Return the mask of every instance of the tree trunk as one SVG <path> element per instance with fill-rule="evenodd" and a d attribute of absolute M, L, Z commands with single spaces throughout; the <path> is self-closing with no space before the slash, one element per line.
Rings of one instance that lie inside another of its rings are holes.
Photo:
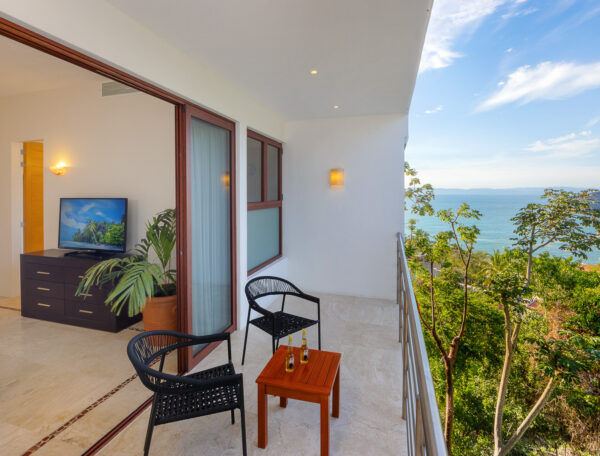
<path fill-rule="evenodd" d="M 512 360 L 520 326 L 520 322 L 517 322 L 513 331 L 512 322 L 509 311 L 508 306 L 504 303 L 505 331 L 505 354 L 504 363 L 499 386 L 498 391 L 494 422 L 494 455 L 498 455 L 502 448 L 503 442 L 502 437 L 503 415 L 509 379 L 512 364 Z"/>
<path fill-rule="evenodd" d="M 546 403 L 550 396 L 555 386 L 555 379 L 551 378 L 548 382 L 544 390 L 536 403 L 511 438 L 496 452 L 495 450 L 494 456 L 507 456 L 510 451 L 512 450 L 515 445 L 523 436 Z"/>
<path fill-rule="evenodd" d="M 444 433 L 448 456 L 452 456 L 452 439 L 454 415 L 454 389 L 452 371 L 452 365 L 450 360 L 444 359 L 446 375 L 446 398 L 445 421 L 445 428 Z"/>

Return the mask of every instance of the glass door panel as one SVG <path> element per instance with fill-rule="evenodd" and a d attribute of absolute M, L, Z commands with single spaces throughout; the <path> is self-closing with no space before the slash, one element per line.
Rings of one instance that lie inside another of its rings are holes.
<path fill-rule="evenodd" d="M 191 262 L 186 279 L 191 283 L 191 298 L 188 304 L 188 330 L 197 336 L 222 332 L 232 327 L 234 320 L 233 267 L 232 216 L 232 130 L 220 126 L 196 117 L 192 114 L 188 119 L 188 146 L 189 230 L 188 237 L 191 245 L 189 251 Z M 190 354 L 188 370 L 201 358 L 195 359 L 204 346 L 196 346 Z"/>

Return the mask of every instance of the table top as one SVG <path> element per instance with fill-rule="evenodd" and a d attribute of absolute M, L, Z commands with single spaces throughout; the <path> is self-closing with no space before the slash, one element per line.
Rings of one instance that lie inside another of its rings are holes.
<path fill-rule="evenodd" d="M 300 364 L 300 347 L 293 347 L 296 367 L 294 371 L 290 373 L 285 371 L 285 359 L 288 346 L 281 345 L 278 349 L 258 377 L 256 381 L 257 383 L 311 393 L 328 394 L 331 392 L 336 375 L 338 371 L 341 357 L 340 353 L 316 350 L 309 349 L 309 360 L 307 364 Z"/>

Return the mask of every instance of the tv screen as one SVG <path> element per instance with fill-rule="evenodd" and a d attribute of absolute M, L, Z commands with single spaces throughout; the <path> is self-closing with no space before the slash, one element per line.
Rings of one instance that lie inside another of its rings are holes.
<path fill-rule="evenodd" d="M 124 252 L 126 247 L 127 217 L 127 198 L 60 198 L 60 207 L 59 238 L 58 248 L 120 252 Z"/>

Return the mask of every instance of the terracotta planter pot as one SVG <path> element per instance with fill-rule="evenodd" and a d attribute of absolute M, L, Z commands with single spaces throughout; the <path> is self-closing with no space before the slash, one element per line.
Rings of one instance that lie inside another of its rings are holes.
<path fill-rule="evenodd" d="M 175 294 L 174 296 L 160 297 L 155 297 L 148 299 L 142 312 L 143 316 L 143 323 L 145 331 L 160 330 L 164 330 L 177 331 L 177 298 Z"/>

